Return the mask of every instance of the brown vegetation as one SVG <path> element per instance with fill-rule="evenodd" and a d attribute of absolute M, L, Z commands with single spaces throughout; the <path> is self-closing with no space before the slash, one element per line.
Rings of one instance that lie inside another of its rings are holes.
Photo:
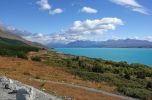
<path fill-rule="evenodd" d="M 102 100 L 118 100 L 118 98 L 107 96 L 104 95 L 99 93 L 91 92 L 81 89 L 69 87 L 63 85 L 59 85 L 48 83 L 43 83 L 30 80 L 30 78 L 43 79 L 47 80 L 60 81 L 64 81 L 64 82 L 77 84 L 90 87 L 99 88 L 104 90 L 110 92 L 114 91 L 115 87 L 109 86 L 104 83 L 100 83 L 85 81 L 81 80 L 79 77 L 75 77 L 66 70 L 67 69 L 50 66 L 47 65 L 42 63 L 25 60 L 17 58 L 5 57 L 0 57 L 0 73 L 1 75 L 5 75 L 13 79 L 15 79 L 27 84 L 28 84 L 41 89 L 41 88 L 45 88 L 47 92 L 55 93 L 58 95 L 70 97 L 80 100 L 90 100 L 95 99 L 93 100 L 98 100 L 102 98 Z"/>

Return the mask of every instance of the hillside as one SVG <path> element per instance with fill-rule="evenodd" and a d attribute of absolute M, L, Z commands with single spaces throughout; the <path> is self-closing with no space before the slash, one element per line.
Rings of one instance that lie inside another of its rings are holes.
<path fill-rule="evenodd" d="M 99 87 L 108 92 L 114 91 L 114 87 L 109 86 L 108 84 L 100 83 L 94 83 L 85 81 L 77 76 L 76 78 L 73 74 L 72 75 L 68 69 L 61 68 L 57 68 L 57 67 L 53 65 L 43 64 L 46 62 L 34 62 L 30 60 L 38 61 L 39 60 L 32 59 L 36 56 L 43 57 L 47 57 L 47 55 L 51 57 L 52 54 L 48 53 L 44 50 L 44 53 L 42 49 L 42 52 L 38 52 L 39 48 L 34 47 L 24 43 L 24 42 L 17 40 L 4 38 L 0 37 L 0 75 L 4 75 L 8 77 L 33 86 L 39 89 L 45 89 L 45 91 L 51 94 L 57 95 L 59 96 L 63 96 L 63 98 L 75 98 L 79 100 L 85 100 L 83 99 L 92 100 L 94 97 L 96 100 L 100 100 L 101 96 L 104 100 L 110 99 L 108 100 L 122 100 L 122 98 L 129 98 L 117 95 L 115 95 L 103 92 L 95 92 L 90 89 L 87 90 L 83 89 L 84 88 L 90 87 L 97 88 Z M 62 86 L 63 81 L 64 82 L 68 83 L 68 86 L 63 84 Z M 82 89 L 77 86 L 78 85 L 84 86 Z M 80 95 L 83 92 L 86 96 L 85 97 Z M 40 61 L 46 61 L 45 59 L 39 58 L 41 59 Z M 78 84 L 75 86 L 72 86 L 69 84 Z M 49 81 L 52 81 L 52 83 L 48 82 L 44 82 L 46 81 L 43 80 Z M 54 82 L 59 82 L 59 84 L 54 84 Z M 37 79 L 42 80 L 44 81 L 40 81 L 34 79 Z M 22 58 L 24 59 L 19 59 Z"/>
<path fill-rule="evenodd" d="M 151 100 L 152 98 L 152 91 L 151 93 L 152 85 L 152 68 L 151 68 L 148 66 L 140 64 L 129 64 L 126 62 L 120 61 L 122 62 L 117 62 L 100 59 L 94 59 L 85 57 L 68 55 L 64 54 L 56 53 L 54 51 L 47 52 L 49 53 L 42 56 L 40 56 L 40 57 L 44 63 L 51 65 L 57 66 L 59 67 L 68 69 L 70 72 L 72 74 L 81 78 L 86 81 L 90 81 L 99 83 L 104 82 L 109 85 L 116 86 L 115 93 L 116 91 L 122 94 L 136 98 L 139 98 L 143 100 Z"/>
<path fill-rule="evenodd" d="M 39 43 L 28 41 L 24 39 L 18 35 L 16 34 L 22 34 L 20 33 L 15 33 L 7 30 L 1 27 L 0 28 L 0 37 L 9 39 L 18 40 L 23 42 L 32 46 L 35 46 L 41 48 L 47 48 L 45 46 Z"/>
<path fill-rule="evenodd" d="M 34 47 L 29 45 L 24 43 L 24 42 L 17 40 L 9 39 L 0 37 L 0 55 L 7 56 L 12 56 L 16 57 L 17 55 L 17 57 L 27 59 L 27 53 L 31 51 L 37 51 L 40 49 L 36 47 Z"/>
<path fill-rule="evenodd" d="M 105 90 L 109 92 L 114 91 L 115 87 L 113 87 L 101 82 L 102 83 L 92 82 L 86 81 L 77 76 L 78 77 L 76 77 L 70 73 L 69 72 L 67 69 L 58 67 L 51 65 L 44 64 L 39 62 L 35 62 L 17 58 L 7 57 L 0 57 L 0 75 L 5 75 L 10 78 L 13 79 L 17 80 L 25 84 L 27 84 L 51 94 L 59 96 L 65 98 L 70 98 L 78 100 L 94 100 L 92 99 L 99 100 L 108 100 L 124 100 L 121 98 L 126 98 L 118 95 L 110 95 L 112 96 L 103 93 L 97 92 L 95 92 L 91 90 L 87 90 L 85 89 L 72 86 L 71 85 L 82 86 L 86 87 L 99 88 Z M 53 82 L 47 82 L 44 80 L 51 81 Z M 64 83 L 66 83 L 70 85 L 65 85 Z M 7 62 L 7 63 L 4 62 L 8 61 Z"/>
<path fill-rule="evenodd" d="M 25 40 L 24 39 L 17 35 L 3 30 L 3 29 L 0 28 L 0 37 L 11 39 L 23 41 L 21 40 Z"/>

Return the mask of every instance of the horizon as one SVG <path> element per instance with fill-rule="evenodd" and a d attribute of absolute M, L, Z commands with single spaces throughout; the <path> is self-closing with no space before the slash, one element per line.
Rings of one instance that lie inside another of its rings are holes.
<path fill-rule="evenodd" d="M 92 1 L 82 0 L 70 0 L 72 1 L 64 0 L 65 1 L 55 0 L 15 0 L 10 1 L 8 0 L 2 0 L 0 4 L 0 25 L 6 27 L 10 30 L 15 32 L 19 32 L 18 36 L 19 35 L 28 40 L 45 44 L 52 42 L 57 43 L 67 43 L 79 40 L 86 41 L 84 40 L 95 41 L 100 41 L 124 39 L 130 38 L 129 39 L 145 40 L 152 41 L 152 29 L 149 27 L 152 26 L 152 18 L 151 14 L 152 8 L 150 5 L 152 1 L 134 0 L 101 0 L 103 1 L 96 0 Z"/>

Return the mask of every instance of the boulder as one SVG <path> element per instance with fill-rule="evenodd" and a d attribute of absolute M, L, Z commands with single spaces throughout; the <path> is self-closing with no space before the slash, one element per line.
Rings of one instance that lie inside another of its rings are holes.
<path fill-rule="evenodd" d="M 8 83 L 10 84 L 5 84 L 5 89 L 8 89 L 17 91 L 19 87 L 15 84 L 13 83 Z"/>
<path fill-rule="evenodd" d="M 3 83 L 10 84 L 14 82 L 10 79 L 4 76 L 3 76 L 1 77 L 0 78 L 0 83 Z"/>
<path fill-rule="evenodd" d="M 20 88 L 17 92 L 16 96 L 16 100 L 33 100 L 35 98 L 34 91 L 32 87 L 24 87 Z"/>
<path fill-rule="evenodd" d="M 8 81 L 8 78 L 4 76 L 1 76 L 0 79 L 1 84 L 2 83 Z"/>
<path fill-rule="evenodd" d="M 14 89 L 14 85 L 12 80 L 7 78 L 8 77 L 3 76 L 1 77 L 0 78 L 0 84 L 6 89 Z"/>

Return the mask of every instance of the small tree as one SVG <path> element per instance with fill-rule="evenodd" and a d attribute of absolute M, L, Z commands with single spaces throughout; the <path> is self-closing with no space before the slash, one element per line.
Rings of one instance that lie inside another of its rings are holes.
<path fill-rule="evenodd" d="M 149 81 L 146 86 L 147 89 L 152 89 L 152 81 Z"/>

